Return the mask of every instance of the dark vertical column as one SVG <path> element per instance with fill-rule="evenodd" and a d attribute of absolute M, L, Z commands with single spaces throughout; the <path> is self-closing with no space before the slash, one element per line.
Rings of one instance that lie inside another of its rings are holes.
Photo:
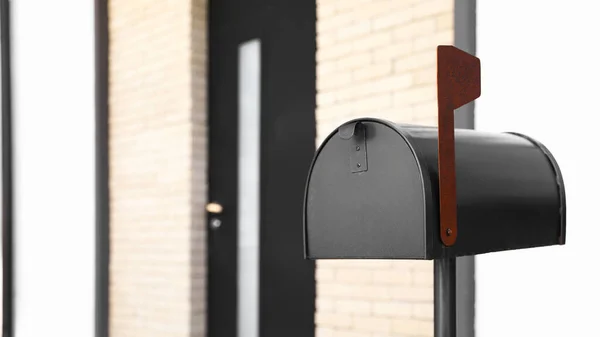
<path fill-rule="evenodd" d="M 0 0 L 0 50 L 1 54 L 2 126 L 2 240 L 2 306 L 3 310 L 2 315 L 2 337 L 9 337 L 13 335 L 14 318 L 13 289 L 13 193 L 12 142 L 12 121 L 11 88 L 10 27 L 10 11 L 9 0 Z"/>
<path fill-rule="evenodd" d="M 254 25 L 262 25 L 261 37 L 264 42 L 262 88 L 263 135 L 262 140 L 261 205 L 260 300 L 260 337 L 315 337 L 315 321 L 314 317 L 316 292 L 315 273 L 315 261 L 303 260 L 303 232 L 302 228 L 303 198 L 307 172 L 315 152 L 316 126 L 315 112 L 316 104 L 316 4 L 314 0 L 277 1 L 271 0 L 270 13 L 256 19 Z"/>
<path fill-rule="evenodd" d="M 434 260 L 434 321 L 434 336 L 439 337 L 457 337 L 456 320 L 456 258 L 444 258 Z"/>
<path fill-rule="evenodd" d="M 475 326 L 475 258 L 470 256 L 457 258 L 456 265 L 456 292 L 457 304 L 456 302 L 457 335 L 463 337 L 475 337 Z M 459 48 L 473 55 L 476 55 L 476 0 L 455 0 L 454 13 L 454 45 Z M 455 128 L 474 129 L 474 110 L 475 102 L 471 102 L 457 110 L 455 114 Z"/>
<path fill-rule="evenodd" d="M 476 0 L 455 0 L 454 13 L 454 46 L 464 51 L 473 55 L 476 55 Z M 455 124 L 456 128 L 470 129 L 474 129 L 474 106 L 475 102 L 471 102 L 456 110 Z"/>
<path fill-rule="evenodd" d="M 95 187 L 96 191 L 96 203 L 95 207 L 96 217 L 96 272 L 95 299 L 96 303 L 95 322 L 95 337 L 108 337 L 109 267 L 109 202 L 108 127 L 108 23 L 107 0 L 95 0 L 95 71 L 96 81 L 95 85 L 96 143 L 95 147 L 96 175 Z"/>

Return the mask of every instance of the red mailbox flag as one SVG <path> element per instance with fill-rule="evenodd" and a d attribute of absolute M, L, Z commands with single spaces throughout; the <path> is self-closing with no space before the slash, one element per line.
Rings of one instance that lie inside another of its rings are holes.
<path fill-rule="evenodd" d="M 438 106 L 438 160 L 439 182 L 440 218 L 440 236 L 444 245 L 451 246 L 455 243 L 457 236 L 456 174 L 455 167 L 454 114 L 454 110 L 474 100 L 481 95 L 480 59 L 453 46 L 442 45 L 437 47 L 437 84 Z"/>

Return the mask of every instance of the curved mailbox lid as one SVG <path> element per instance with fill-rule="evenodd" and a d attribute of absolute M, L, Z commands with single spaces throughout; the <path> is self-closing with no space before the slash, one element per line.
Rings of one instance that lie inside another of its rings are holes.
<path fill-rule="evenodd" d="M 428 259 L 426 238 L 433 236 L 425 234 L 427 225 L 425 196 L 432 193 L 425 193 L 424 189 L 430 186 L 428 179 L 423 179 L 422 170 L 413 150 L 402 133 L 394 124 L 375 119 L 357 119 L 343 125 L 328 136 L 318 150 L 311 166 L 305 194 L 304 228 L 305 232 L 305 254 L 307 258 L 389 258 Z"/>

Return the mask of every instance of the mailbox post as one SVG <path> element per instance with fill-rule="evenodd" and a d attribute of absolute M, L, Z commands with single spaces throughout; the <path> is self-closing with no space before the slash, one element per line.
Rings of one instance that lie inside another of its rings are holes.
<path fill-rule="evenodd" d="M 434 259 L 434 336 L 445 337 L 456 337 L 456 258 L 452 258 Z"/>
<path fill-rule="evenodd" d="M 496 133 L 454 129 L 454 110 L 480 96 L 480 64 L 479 59 L 452 46 L 439 46 L 437 51 L 438 127 L 398 124 L 371 118 L 359 118 L 345 123 L 333 131 L 324 141 L 315 154 L 307 180 L 304 204 L 304 227 L 305 257 L 309 259 L 409 259 L 434 260 L 435 337 L 456 337 L 456 257 L 520 249 L 564 244 L 566 235 L 566 208 L 565 189 L 559 166 L 550 152 L 544 145 L 525 135 L 514 133 Z"/>

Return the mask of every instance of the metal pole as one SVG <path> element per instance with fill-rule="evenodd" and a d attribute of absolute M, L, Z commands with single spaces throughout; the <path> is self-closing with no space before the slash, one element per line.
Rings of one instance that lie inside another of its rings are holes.
<path fill-rule="evenodd" d="M 456 337 L 456 258 L 434 259 L 434 337 Z"/>

